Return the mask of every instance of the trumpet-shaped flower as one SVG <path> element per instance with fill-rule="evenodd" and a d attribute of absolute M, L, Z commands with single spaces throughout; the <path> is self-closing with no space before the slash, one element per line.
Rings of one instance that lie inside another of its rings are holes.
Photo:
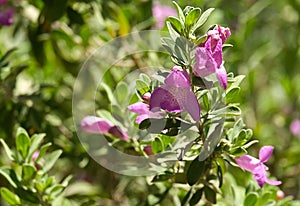
<path fill-rule="evenodd" d="M 268 168 L 264 163 L 268 161 L 272 154 L 274 149 L 274 147 L 270 146 L 265 146 L 260 149 L 259 154 L 259 159 L 256 158 L 249 155 L 242 155 L 241 157 L 234 159 L 241 168 L 253 173 L 255 179 L 261 188 L 262 188 L 265 183 L 267 183 L 273 185 L 277 185 L 281 184 L 281 181 L 268 180 L 267 176 L 267 172 Z"/>
<path fill-rule="evenodd" d="M 218 26 L 217 26 L 212 30 L 208 31 L 207 35 L 208 37 L 205 43 L 196 49 L 195 55 L 196 57 L 196 63 L 193 69 L 193 71 L 196 76 L 203 77 L 207 76 L 213 73 L 216 73 L 217 78 L 222 88 L 225 89 L 227 88 L 227 74 L 224 65 L 223 66 L 222 47 L 223 43 L 229 38 L 230 34 L 230 29 Z"/>
<path fill-rule="evenodd" d="M 87 116 L 83 118 L 81 122 L 81 128 L 86 132 L 92 133 L 109 134 L 115 137 L 120 138 L 127 141 L 128 139 L 128 135 L 118 126 L 117 126 L 110 122 L 101 118 L 93 116 Z"/>
<path fill-rule="evenodd" d="M 166 110 L 170 112 L 180 112 L 183 110 L 187 111 L 195 121 L 200 121 L 200 106 L 198 102 L 197 98 L 193 92 L 191 91 L 190 78 L 186 70 L 182 71 L 180 67 L 175 66 L 170 74 L 166 78 L 164 82 L 166 84 L 162 86 L 155 89 L 152 94 L 150 100 L 150 109 L 151 111 L 155 110 L 160 109 Z"/>

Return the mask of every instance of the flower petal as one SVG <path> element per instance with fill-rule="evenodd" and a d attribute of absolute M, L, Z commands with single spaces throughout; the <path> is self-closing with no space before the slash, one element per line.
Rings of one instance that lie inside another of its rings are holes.
<path fill-rule="evenodd" d="M 266 177 L 265 182 L 272 185 L 279 185 L 283 183 L 281 181 L 271 180 L 267 178 Z"/>
<path fill-rule="evenodd" d="M 135 103 L 131 105 L 128 106 L 128 109 L 133 112 L 135 113 L 142 114 L 148 114 L 149 112 L 149 105 L 141 102 L 136 102 L 138 103 Z"/>
<path fill-rule="evenodd" d="M 122 139 L 126 141 L 129 139 L 128 135 L 123 131 L 122 130 L 119 126 L 115 126 L 111 127 L 108 131 L 108 133 L 109 133 L 115 137 L 121 138 Z"/>
<path fill-rule="evenodd" d="M 182 101 L 185 110 L 192 116 L 193 120 L 198 121 L 200 120 L 200 106 L 198 101 L 197 98 L 193 92 L 189 91 L 188 93 L 187 91 L 185 98 L 183 98 L 183 103 Z"/>
<path fill-rule="evenodd" d="M 257 159 L 249 155 L 242 155 L 241 157 L 235 158 L 236 163 L 241 167 L 241 168 L 253 173 L 258 166 L 260 166 L 260 161 Z"/>
<path fill-rule="evenodd" d="M 216 75 L 221 87 L 225 90 L 227 88 L 228 84 L 228 82 L 226 70 L 224 66 L 223 67 L 223 63 L 220 68 L 216 70 Z"/>
<path fill-rule="evenodd" d="M 110 128 L 113 126 L 111 123 L 101 118 L 93 116 L 87 116 L 83 118 L 81 122 L 81 126 L 83 130 L 83 131 L 93 133 L 99 133 L 103 134 L 104 133 L 108 133 Z"/>
<path fill-rule="evenodd" d="M 139 124 L 146 119 L 150 118 L 149 117 L 149 115 L 147 114 L 143 114 L 136 117 L 136 124 Z"/>
<path fill-rule="evenodd" d="M 271 156 L 273 152 L 274 148 L 273 146 L 265 146 L 261 148 L 259 152 L 259 160 L 263 163 L 267 162 Z"/>
<path fill-rule="evenodd" d="M 197 61 L 193 69 L 194 74 L 197 76 L 201 77 L 205 77 L 215 72 L 217 68 L 217 64 L 215 60 L 213 58 L 210 51 L 203 47 L 199 47 L 196 49 L 196 53 L 195 53 Z"/>
<path fill-rule="evenodd" d="M 170 74 L 166 77 L 165 82 L 166 85 L 169 86 L 173 86 L 183 88 L 190 88 L 190 80 L 189 76 L 183 73 L 184 72 L 180 70 L 181 68 L 177 66 L 175 66 Z M 185 73 L 187 73 L 186 70 Z"/>
<path fill-rule="evenodd" d="M 150 110 L 152 111 L 157 109 L 158 108 L 159 108 L 170 111 L 171 112 L 180 112 L 181 110 L 179 104 L 174 95 L 173 95 L 168 91 L 167 87 L 162 86 L 155 89 L 152 94 L 150 100 Z"/>

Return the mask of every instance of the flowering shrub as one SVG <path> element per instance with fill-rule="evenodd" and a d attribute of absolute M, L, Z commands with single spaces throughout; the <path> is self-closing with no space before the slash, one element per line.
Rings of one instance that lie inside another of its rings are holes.
<path fill-rule="evenodd" d="M 162 37 L 162 45 L 169 52 L 172 61 L 175 65 L 171 71 L 159 72 L 152 80 L 144 76 L 136 82 L 137 97 L 141 100 L 128 106 L 129 111 L 139 114 L 132 119 L 138 126 L 140 130 L 146 130 L 151 136 L 143 140 L 131 134 L 126 135 L 120 129 L 117 136 L 108 130 L 113 126 L 108 122 L 97 117 L 85 117 L 80 125 L 85 132 L 94 132 L 116 137 L 140 146 L 135 151 L 151 158 L 169 154 L 166 158 L 162 157 L 151 163 L 160 167 L 153 179 L 152 183 L 167 182 L 173 186 L 177 184 L 185 185 L 187 193 L 181 200 L 182 205 L 188 204 L 193 205 L 200 203 L 205 204 L 216 204 L 219 195 L 224 196 L 220 191 L 223 185 L 225 172 L 227 171 L 227 163 L 234 167 L 238 166 L 252 173 L 259 186 L 263 187 L 265 183 L 278 186 L 282 181 L 271 180 L 267 178 L 267 166 L 263 164 L 270 158 L 274 148 L 270 146 L 263 147 L 260 151 L 259 160 L 246 154 L 249 147 L 259 141 L 251 140 L 252 130 L 246 128 L 240 116 L 242 111 L 238 106 L 238 102 L 234 101 L 244 76 L 238 76 L 234 77 L 233 73 L 227 73 L 224 66 L 223 53 L 224 44 L 231 34 L 230 29 L 217 25 L 203 34 L 203 26 L 214 9 L 209 9 L 203 12 L 200 8 L 186 7 L 183 11 L 174 1 L 179 17 L 172 16 L 167 18 L 166 23 L 170 37 Z M 258 200 L 257 196 L 253 197 L 253 193 L 246 193 L 246 204 L 249 198 L 254 205 Z M 87 123 L 90 118 L 95 119 L 91 123 Z M 215 83 L 219 81 L 220 87 Z"/>
<path fill-rule="evenodd" d="M 145 0 L 141 1 L 113 0 L 109 1 L 93 0 L 34 0 L 0 0 L 0 115 L 0 205 L 70 205 L 74 206 L 97 205 L 234 205 L 258 206 L 269 205 L 299 206 L 299 165 L 300 145 L 299 100 L 300 85 L 299 64 L 299 1 L 233 1 L 189 1 L 177 0 L 173 7 L 169 1 Z"/>

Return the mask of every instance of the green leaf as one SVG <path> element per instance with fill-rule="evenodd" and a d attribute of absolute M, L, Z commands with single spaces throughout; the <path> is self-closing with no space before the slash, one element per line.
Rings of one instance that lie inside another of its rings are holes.
<path fill-rule="evenodd" d="M 2 144 L 7 155 L 10 160 L 14 161 L 13 153 L 12 152 L 6 143 L 3 139 L 0 139 L 1 144 Z"/>
<path fill-rule="evenodd" d="M 121 104 L 127 101 L 125 100 L 129 97 L 127 96 L 128 94 L 128 88 L 127 84 L 126 84 L 123 82 L 122 82 L 118 84 L 116 88 L 116 97 L 119 103 Z"/>
<path fill-rule="evenodd" d="M 175 1 L 171 2 L 175 5 L 178 15 L 181 21 L 184 21 L 185 19 L 185 17 L 181 8 Z"/>
<path fill-rule="evenodd" d="M 0 190 L 2 198 L 9 204 L 12 205 L 19 205 L 21 204 L 21 200 L 20 199 L 17 195 L 13 193 L 9 190 L 6 188 L 2 187 Z"/>
<path fill-rule="evenodd" d="M 173 40 L 173 41 L 177 41 L 175 40 L 180 37 L 180 34 L 174 29 L 169 21 L 166 22 L 167 26 L 170 36 Z"/>
<path fill-rule="evenodd" d="M 163 151 L 164 147 L 164 145 L 161 139 L 157 137 L 151 142 L 152 151 L 155 155 L 156 154 L 162 151 Z"/>
<path fill-rule="evenodd" d="M 256 203 L 258 199 L 258 195 L 255 193 L 249 193 L 246 197 L 244 201 L 244 206 L 254 206 Z"/>
<path fill-rule="evenodd" d="M 112 103 L 116 103 L 116 102 L 115 98 L 111 89 L 108 85 L 103 82 L 101 83 L 101 87 L 104 87 L 102 88 L 106 91 L 109 101 Z"/>
<path fill-rule="evenodd" d="M 205 186 L 204 189 L 205 196 L 208 201 L 214 204 L 216 204 L 216 192 L 214 190 L 207 186 Z"/>
<path fill-rule="evenodd" d="M 25 129 L 21 128 L 18 128 L 17 132 L 16 141 L 16 145 L 17 151 L 19 151 L 24 159 L 26 158 L 29 150 L 30 144 L 30 139 Z"/>
<path fill-rule="evenodd" d="M 200 28 L 205 24 L 208 18 L 214 10 L 214 8 L 210 8 L 204 11 L 199 19 L 194 25 L 191 31 L 193 33 Z"/>
<path fill-rule="evenodd" d="M 230 87 L 229 90 L 226 91 L 226 104 L 235 102 L 239 96 L 238 96 L 240 91 L 240 87 Z"/>
<path fill-rule="evenodd" d="M 223 125 L 222 118 L 220 118 L 210 125 L 207 135 L 207 137 L 206 139 L 199 155 L 199 160 L 202 161 L 203 161 L 212 154 L 215 148 L 219 142 L 223 129 Z"/>
<path fill-rule="evenodd" d="M 235 147 L 231 149 L 230 148 L 230 152 L 229 150 L 230 154 L 234 155 L 235 157 L 239 157 L 245 154 L 247 154 L 247 151 L 242 147 L 239 146 Z"/>
<path fill-rule="evenodd" d="M 49 147 L 53 144 L 49 142 L 49 143 L 46 144 L 42 146 L 39 152 L 39 154 L 36 160 L 37 163 L 41 158 L 43 158 L 49 148 Z"/>
<path fill-rule="evenodd" d="M 205 166 L 205 162 L 203 161 L 199 161 L 199 159 L 197 156 L 191 163 L 187 171 L 187 181 L 190 186 L 195 185 L 193 184 L 197 183 L 200 178 L 205 172 L 206 168 Z"/>
<path fill-rule="evenodd" d="M 150 91 L 150 89 L 148 85 L 148 84 L 143 81 L 139 79 L 137 80 L 136 81 L 136 88 L 140 93 L 142 95 Z"/>
<path fill-rule="evenodd" d="M 17 188 L 17 186 L 19 183 L 17 176 L 14 170 L 6 167 L 2 167 L 1 169 L 0 167 L 0 174 L 9 182 L 12 187 Z"/>
<path fill-rule="evenodd" d="M 32 179 L 33 177 L 36 173 L 36 168 L 33 166 L 28 164 L 24 164 L 22 167 L 22 179 L 26 181 L 27 180 Z"/>
<path fill-rule="evenodd" d="M 212 111 L 213 112 L 209 113 L 209 119 L 213 118 L 217 116 L 239 116 L 241 115 L 241 111 L 240 108 L 235 105 L 227 105 L 226 107 Z"/>
<path fill-rule="evenodd" d="M 148 77 L 149 76 L 143 73 L 142 72 L 139 76 L 139 78 L 143 81 L 148 85 L 150 85 L 151 81 L 152 80 Z"/>
<path fill-rule="evenodd" d="M 154 176 L 154 177 L 151 182 L 164 182 L 172 178 L 173 176 L 174 178 L 174 174 L 172 173 L 168 174 L 162 174 Z"/>
<path fill-rule="evenodd" d="M 53 152 L 46 156 L 45 157 L 45 164 L 42 169 L 44 169 L 42 170 L 46 173 L 47 172 L 53 167 L 55 163 L 58 159 L 62 153 L 62 150 L 57 150 Z"/>
<path fill-rule="evenodd" d="M 168 17 L 167 20 L 168 21 L 172 24 L 171 25 L 176 32 L 180 34 L 181 34 L 182 31 L 184 26 L 183 27 L 183 22 L 178 19 L 179 18 L 173 17 Z"/>
<path fill-rule="evenodd" d="M 202 196 L 204 188 L 200 188 L 202 189 L 199 189 L 194 193 L 189 202 L 190 206 L 196 205 L 200 200 Z"/>
<path fill-rule="evenodd" d="M 194 8 L 194 9 L 190 11 L 186 17 L 185 22 L 185 23 L 187 26 L 188 27 L 192 25 L 197 22 L 201 14 L 201 9 L 199 8 Z"/>
<path fill-rule="evenodd" d="M 34 134 L 31 138 L 31 145 L 29 149 L 28 158 L 28 162 L 32 157 L 33 153 L 37 151 L 38 150 L 43 139 L 46 135 L 47 134 Z"/>

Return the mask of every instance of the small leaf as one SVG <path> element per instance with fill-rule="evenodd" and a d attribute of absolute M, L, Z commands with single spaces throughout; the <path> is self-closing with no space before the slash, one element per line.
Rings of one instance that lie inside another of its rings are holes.
<path fill-rule="evenodd" d="M 28 162 L 31 157 L 32 157 L 33 153 L 37 151 L 38 150 L 43 139 L 46 135 L 47 134 L 34 134 L 31 138 L 31 145 L 29 149 L 28 158 Z"/>
<path fill-rule="evenodd" d="M 168 180 L 173 177 L 174 177 L 174 174 L 172 173 L 168 174 L 162 174 L 154 176 L 154 177 L 151 182 L 164 182 Z"/>
<path fill-rule="evenodd" d="M 27 180 L 32 179 L 36 172 L 36 168 L 33 166 L 28 164 L 24 164 L 22 167 L 22 179 L 26 181 Z"/>
<path fill-rule="evenodd" d="M 244 206 L 254 206 L 256 203 L 258 199 L 258 195 L 257 194 L 252 192 L 253 193 L 249 193 L 246 197 L 244 201 Z"/>
<path fill-rule="evenodd" d="M 200 188 L 202 189 L 198 189 L 193 195 L 189 202 L 190 204 L 190 206 L 196 205 L 200 200 L 202 196 L 203 192 L 203 189 L 205 188 Z"/>
<path fill-rule="evenodd" d="M 237 100 L 240 91 L 240 87 L 230 87 L 229 90 L 226 91 L 226 104 L 231 103 L 232 103 Z"/>
<path fill-rule="evenodd" d="M 49 143 L 46 144 L 42 146 L 39 152 L 39 154 L 36 160 L 37 163 L 46 153 L 49 148 L 49 147 L 53 144 L 49 142 Z"/>
<path fill-rule="evenodd" d="M 222 118 L 218 119 L 220 120 L 216 120 L 216 122 L 211 124 L 207 134 L 207 138 L 206 139 L 199 155 L 199 160 L 202 161 L 203 161 L 212 154 L 215 148 L 219 142 L 223 129 L 223 125 Z"/>
<path fill-rule="evenodd" d="M 172 17 L 168 17 L 167 20 L 168 21 L 170 22 L 172 26 L 176 31 L 176 33 L 177 31 L 180 35 L 183 29 L 183 24 L 178 18 L 174 17 L 170 16 Z"/>
<path fill-rule="evenodd" d="M 201 14 L 201 12 L 200 8 L 194 8 L 194 9 L 190 11 L 186 17 L 185 22 L 185 23 L 188 27 L 197 22 Z"/>
<path fill-rule="evenodd" d="M 124 103 L 128 97 L 127 94 L 128 96 L 128 86 L 123 82 L 122 82 L 118 84 L 116 88 L 116 98 L 120 104 Z"/>
<path fill-rule="evenodd" d="M 143 73 L 142 72 L 139 76 L 139 78 L 143 81 L 148 85 L 150 85 L 151 81 L 152 80 L 148 77 L 149 76 Z"/>
<path fill-rule="evenodd" d="M 216 204 L 216 192 L 214 190 L 207 186 L 204 187 L 205 198 L 210 202 L 214 204 Z"/>
<path fill-rule="evenodd" d="M 51 153 L 47 156 L 45 156 L 45 164 L 42 169 L 43 169 L 44 172 L 48 172 L 54 165 L 58 159 L 61 154 L 62 154 L 62 150 L 57 150 Z"/>
<path fill-rule="evenodd" d="M 206 169 L 204 161 L 199 161 L 199 159 L 197 156 L 191 163 L 187 171 L 187 181 L 190 186 L 194 185 L 200 178 L 204 173 Z"/>
<path fill-rule="evenodd" d="M 173 40 L 173 41 L 177 41 L 175 40 L 180 37 L 180 34 L 174 29 L 169 21 L 166 22 L 167 26 L 170 36 Z"/>
<path fill-rule="evenodd" d="M 19 205 L 21 204 L 21 200 L 20 199 L 17 195 L 13 193 L 9 190 L 6 188 L 2 187 L 0 190 L 2 198 L 9 204 L 12 205 Z"/>
<path fill-rule="evenodd" d="M 206 10 L 202 13 L 202 14 L 198 21 L 194 25 L 191 31 L 193 33 L 200 28 L 205 24 L 208 18 L 214 10 L 214 8 L 210 8 Z"/>
<path fill-rule="evenodd" d="M 178 15 L 181 21 L 184 21 L 185 19 L 185 17 L 181 8 L 175 1 L 171 2 L 175 5 Z"/>
<path fill-rule="evenodd" d="M 1 144 L 2 144 L 7 155 L 10 160 L 14 161 L 13 153 L 12 152 L 6 143 L 3 139 L 0 139 Z"/>
<path fill-rule="evenodd" d="M 161 139 L 157 137 L 151 142 L 152 151 L 155 155 L 156 154 L 160 152 L 164 149 L 164 145 Z"/>
<path fill-rule="evenodd" d="M 139 79 L 137 80 L 136 81 L 136 88 L 140 93 L 142 95 L 150 91 L 150 89 L 148 85 L 148 84 L 143 81 Z"/>
<path fill-rule="evenodd" d="M 2 167 L 1 169 L 0 167 L 0 174 L 9 182 L 12 187 L 17 188 L 17 186 L 19 183 L 17 176 L 14 170 L 6 167 Z"/>
<path fill-rule="evenodd" d="M 30 139 L 26 131 L 22 128 L 18 128 L 16 139 L 16 145 L 17 151 L 19 151 L 24 159 L 25 159 L 28 153 L 30 144 Z"/>

